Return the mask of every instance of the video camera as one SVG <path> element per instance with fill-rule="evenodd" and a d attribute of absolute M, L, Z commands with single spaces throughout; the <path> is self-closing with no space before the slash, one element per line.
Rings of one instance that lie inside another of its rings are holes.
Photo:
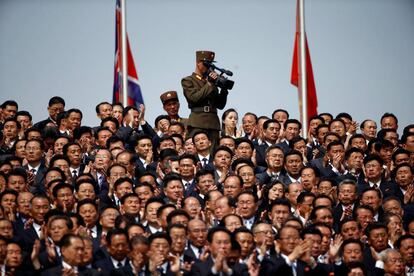
<path fill-rule="evenodd" d="M 218 75 L 218 76 L 216 80 L 211 80 L 216 86 L 227 90 L 231 90 L 232 89 L 234 85 L 234 81 L 230 80 L 224 76 L 222 75 L 225 74 L 232 77 L 233 73 L 231 71 L 224 69 L 218 67 L 213 64 L 213 62 L 204 60 L 203 63 L 208 69 L 207 75 L 208 74 L 215 70 L 216 70 L 222 73 Z"/>

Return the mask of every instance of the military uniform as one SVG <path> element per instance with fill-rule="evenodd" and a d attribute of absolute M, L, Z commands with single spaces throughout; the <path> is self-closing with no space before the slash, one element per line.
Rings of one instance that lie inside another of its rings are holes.
<path fill-rule="evenodd" d="M 191 137 L 196 131 L 201 130 L 207 131 L 212 144 L 212 149 L 214 149 L 218 142 L 219 138 L 219 132 L 221 128 L 220 121 L 217 113 L 217 109 L 222 109 L 226 106 L 228 91 L 224 89 L 219 90 L 214 84 L 208 82 L 206 78 L 195 73 L 191 74 L 193 75 L 183 78 L 181 81 L 185 97 L 188 103 L 188 106 L 191 110 L 187 126 L 187 137 Z M 207 51 L 199 51 L 196 53 L 198 62 L 205 60 L 214 61 L 214 53 Z"/>

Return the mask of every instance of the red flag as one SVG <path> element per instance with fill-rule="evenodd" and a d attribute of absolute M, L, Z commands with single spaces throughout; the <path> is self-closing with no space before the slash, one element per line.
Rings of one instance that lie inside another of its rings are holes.
<path fill-rule="evenodd" d="M 315 85 L 312 66 L 306 35 L 305 32 L 305 38 L 306 60 L 306 68 L 307 90 L 307 116 L 308 120 L 313 116 L 317 115 L 317 107 L 318 105 Z M 299 88 L 299 80 L 300 68 L 299 63 L 298 52 L 300 51 L 299 46 L 299 38 L 300 34 L 299 25 L 299 11 L 297 8 L 296 29 L 293 58 L 292 66 L 291 79 L 291 83 Z M 302 103 L 299 104 L 302 105 Z"/>

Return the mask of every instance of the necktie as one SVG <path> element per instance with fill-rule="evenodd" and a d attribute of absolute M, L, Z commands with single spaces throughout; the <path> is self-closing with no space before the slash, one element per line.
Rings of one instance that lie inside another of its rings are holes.
<path fill-rule="evenodd" d="M 202 252 L 202 248 L 198 248 L 198 260 L 201 256 Z"/>
<path fill-rule="evenodd" d="M 102 188 L 103 176 L 104 175 L 100 175 L 98 179 L 98 184 L 100 188 Z"/>
<path fill-rule="evenodd" d="M 296 262 L 292 262 L 292 272 L 294 276 L 298 275 L 297 274 L 297 262 L 295 261 Z"/>
<path fill-rule="evenodd" d="M 345 207 L 345 211 L 346 217 L 352 216 L 352 206 L 350 205 Z"/>
<path fill-rule="evenodd" d="M 72 171 L 72 179 L 75 180 L 77 179 L 77 170 L 76 169 Z"/>
<path fill-rule="evenodd" d="M 374 182 L 373 186 L 376 190 L 378 187 L 379 186 L 375 183 Z"/>
<path fill-rule="evenodd" d="M 33 168 L 33 169 L 30 170 L 33 175 L 36 175 L 37 170 Z"/>
<path fill-rule="evenodd" d="M 117 267 L 117 268 L 121 268 L 123 266 L 122 263 L 123 262 L 118 262 Z"/>
<path fill-rule="evenodd" d="M 203 166 L 204 168 L 207 164 L 208 159 L 204 157 L 202 160 L 203 162 Z"/>

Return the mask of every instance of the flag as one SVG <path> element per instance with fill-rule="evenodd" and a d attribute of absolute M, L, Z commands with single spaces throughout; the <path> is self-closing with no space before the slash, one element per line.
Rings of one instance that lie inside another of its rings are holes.
<path fill-rule="evenodd" d="M 115 47 L 115 59 L 114 74 L 113 97 L 113 103 L 117 103 L 123 100 L 120 98 L 121 93 L 122 73 L 121 66 L 122 62 L 121 37 L 121 11 L 120 0 L 116 0 L 116 24 Z M 123 103 L 124 106 L 129 106 L 129 105 L 138 107 L 139 105 L 144 103 L 140 87 L 138 81 L 138 75 L 136 70 L 134 61 L 130 47 L 128 36 L 127 37 L 127 57 L 128 89 L 127 87 L 128 95 L 128 103 Z"/>
<path fill-rule="evenodd" d="M 306 33 L 305 34 L 306 69 L 307 91 L 307 116 L 308 120 L 313 116 L 317 115 L 317 108 L 318 104 L 312 66 L 311 61 L 307 40 Z M 300 68 L 298 54 L 300 50 L 299 47 L 300 32 L 299 21 L 299 7 L 297 7 L 296 22 L 296 29 L 294 47 L 292 67 L 291 78 L 291 83 L 299 88 L 299 82 Z M 302 105 L 301 101 L 299 105 Z"/>

